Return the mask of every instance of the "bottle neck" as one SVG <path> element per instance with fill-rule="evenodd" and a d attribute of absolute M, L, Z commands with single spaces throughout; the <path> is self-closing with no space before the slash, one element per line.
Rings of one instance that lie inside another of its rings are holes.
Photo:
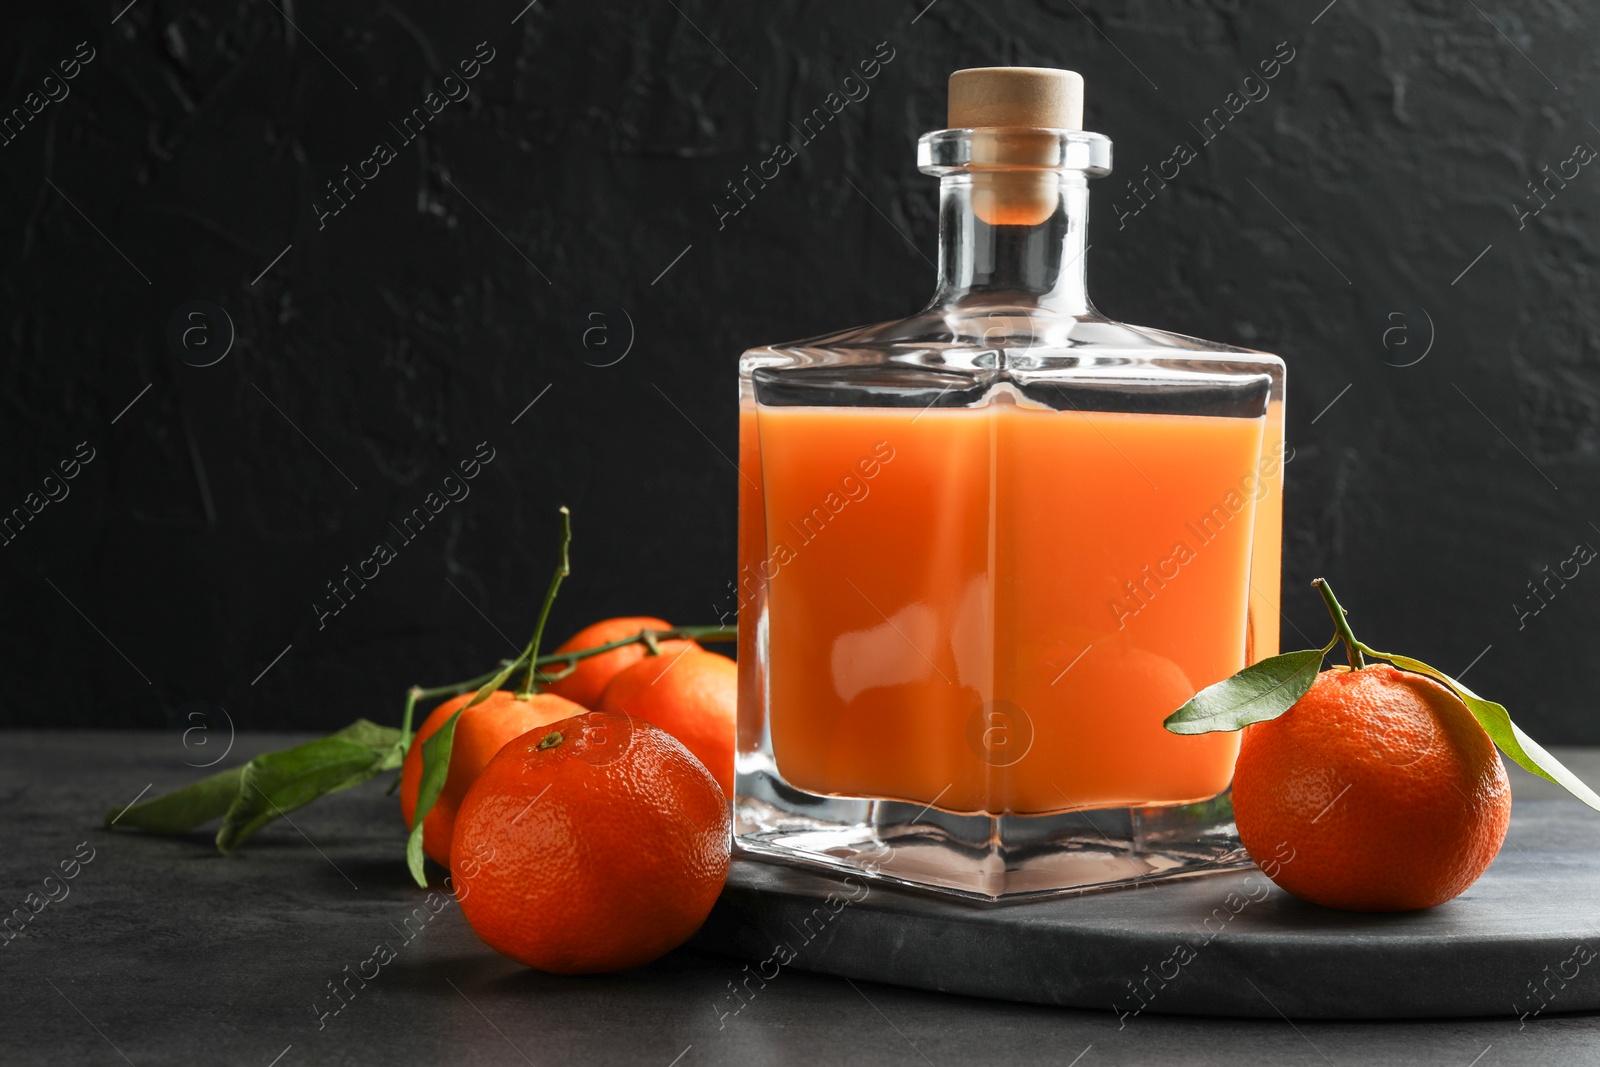
<path fill-rule="evenodd" d="M 1093 312 L 1086 291 L 1086 234 L 1088 195 L 1084 173 L 1066 170 L 945 173 L 941 178 L 938 291 L 932 304 L 937 307 L 1002 303 L 1036 307 L 1067 315 L 1083 315 Z"/>

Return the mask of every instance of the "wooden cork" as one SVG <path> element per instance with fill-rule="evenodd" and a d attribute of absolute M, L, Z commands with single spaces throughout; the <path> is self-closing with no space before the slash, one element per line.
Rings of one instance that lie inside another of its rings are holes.
<path fill-rule="evenodd" d="M 972 206 L 979 218 L 991 225 L 1037 225 L 1049 219 L 1059 205 L 1059 185 L 1054 174 L 1036 169 L 1049 163 L 1039 139 L 1006 132 L 1005 128 L 1082 130 L 1083 78 L 1075 72 L 1052 68 L 990 67 L 959 70 L 950 76 L 948 90 L 948 126 L 952 129 L 972 129 Z"/>
<path fill-rule="evenodd" d="M 1017 67 L 986 67 L 958 70 L 950 76 L 948 87 L 948 126 L 953 129 L 989 127 L 1026 127 L 1082 130 L 1083 78 L 1076 72 L 1051 68 Z"/>

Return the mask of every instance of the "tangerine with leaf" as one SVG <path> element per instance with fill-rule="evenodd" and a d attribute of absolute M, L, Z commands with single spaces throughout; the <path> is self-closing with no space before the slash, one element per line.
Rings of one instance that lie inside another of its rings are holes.
<path fill-rule="evenodd" d="M 1414 658 L 1374 650 L 1357 639 L 1328 582 L 1315 581 L 1337 629 L 1327 646 L 1266 659 L 1200 692 L 1166 720 L 1167 730 L 1182 734 L 1244 729 L 1231 798 L 1240 839 L 1255 857 L 1273 856 L 1265 871 L 1281 888 L 1311 903 L 1353 911 L 1411 911 L 1440 905 L 1465 891 L 1491 864 L 1507 836 L 1512 796 L 1500 752 L 1535 774 L 1561 785 L 1593 809 L 1600 810 L 1600 797 L 1512 722 L 1504 706 L 1481 697 L 1448 675 Z M 1321 671 L 1322 660 L 1342 641 L 1349 664 Z"/>

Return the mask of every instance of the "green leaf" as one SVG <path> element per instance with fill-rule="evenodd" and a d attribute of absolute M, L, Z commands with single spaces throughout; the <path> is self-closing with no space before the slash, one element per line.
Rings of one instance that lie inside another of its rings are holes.
<path fill-rule="evenodd" d="M 210 775 L 196 782 L 164 795 L 142 801 L 126 808 L 107 812 L 104 818 L 104 827 L 134 829 L 163 834 L 182 834 L 223 815 L 236 798 L 245 767 L 239 766 Z"/>
<path fill-rule="evenodd" d="M 406 857 L 411 874 L 420 887 L 427 888 L 423 846 L 424 820 L 433 808 L 447 780 L 455 727 L 464 711 L 484 701 L 503 684 L 523 661 L 523 656 L 507 664 L 489 680 L 433 734 L 422 745 L 422 771 L 412 828 L 407 840 Z"/>
<path fill-rule="evenodd" d="M 378 772 L 400 768 L 403 763 L 408 742 L 400 729 L 382 726 L 362 718 L 330 736 L 354 741 L 367 747 L 381 756 Z M 398 787 L 399 781 L 397 776 L 389 792 Z"/>
<path fill-rule="evenodd" d="M 1513 723 L 1506 708 L 1499 704 L 1481 697 L 1450 676 L 1420 661 L 1407 657 L 1372 651 L 1373 656 L 1387 660 L 1397 667 L 1435 679 L 1450 688 L 1463 702 L 1499 749 L 1527 771 L 1561 786 L 1592 809 L 1600 810 L 1600 797 L 1552 755 Z"/>
<path fill-rule="evenodd" d="M 1276 718 L 1296 703 L 1311 687 L 1333 642 L 1324 648 L 1291 652 L 1263 660 L 1202 690 L 1166 719 L 1163 724 L 1169 732 L 1186 735 L 1238 730 L 1250 724 Z"/>
<path fill-rule="evenodd" d="M 383 726 L 362 718 L 328 736 L 352 741 L 378 752 L 386 752 L 401 741 L 401 731 L 396 728 Z"/>
<path fill-rule="evenodd" d="M 400 768 L 403 764 L 406 753 L 406 744 L 402 742 L 397 742 L 382 754 L 377 768 L 378 772 Z M 392 784 L 394 788 L 398 788 L 399 778 L 397 775 Z M 393 788 L 386 790 L 386 794 L 394 792 Z"/>
<path fill-rule="evenodd" d="M 322 796 L 361 784 L 380 772 L 385 761 L 383 754 L 366 745 L 340 736 L 331 736 L 258 757 L 245 766 L 237 797 L 226 812 L 215 841 L 225 855 L 269 822 Z"/>
<path fill-rule="evenodd" d="M 407 863 L 413 877 L 419 886 L 426 888 L 428 884 L 424 868 L 423 836 L 425 818 L 432 810 L 447 780 L 455 727 L 468 703 L 449 717 L 441 727 L 427 738 L 422 744 L 422 772 L 411 832 L 408 838 L 406 852 Z"/>
<path fill-rule="evenodd" d="M 164 795 L 139 802 L 129 808 L 106 812 L 106 829 L 148 830 L 152 833 L 185 833 L 222 816 L 238 802 L 238 791 L 245 780 L 246 767 L 261 765 L 269 769 L 288 752 L 298 752 L 304 745 L 297 748 L 260 755 L 244 765 L 218 772 Z M 397 768 L 405 756 L 398 729 L 359 718 L 331 736 L 360 745 L 379 758 L 378 771 Z"/>

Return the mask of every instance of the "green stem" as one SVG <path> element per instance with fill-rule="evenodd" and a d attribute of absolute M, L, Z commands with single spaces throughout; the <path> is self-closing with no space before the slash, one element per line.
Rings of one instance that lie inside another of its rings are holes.
<path fill-rule="evenodd" d="M 411 740 L 415 703 L 423 695 L 423 691 L 420 687 L 413 685 L 407 692 L 401 728 L 401 747 L 408 749 Z"/>
<path fill-rule="evenodd" d="M 674 640 L 694 640 L 708 643 L 733 641 L 737 639 L 737 627 L 720 625 L 675 627 L 664 629 L 644 629 L 633 635 L 588 648 L 547 654 L 536 658 L 536 666 L 541 667 L 552 664 L 563 664 L 565 669 L 553 672 L 538 671 L 537 678 L 543 685 L 571 676 L 580 661 L 634 644 L 645 644 L 652 655 L 659 655 L 658 642 Z"/>
<path fill-rule="evenodd" d="M 470 680 L 436 687 L 422 687 L 414 685 L 408 689 L 401 729 L 403 746 L 409 747 L 412 736 L 412 726 L 414 719 L 414 709 L 417 702 L 441 696 L 454 696 L 477 688 L 493 678 L 507 666 L 507 661 L 502 661 L 497 668 Z"/>
<path fill-rule="evenodd" d="M 1320 577 L 1311 582 L 1319 591 L 1334 621 L 1339 636 L 1346 648 L 1351 670 L 1361 670 L 1366 666 L 1362 651 L 1369 651 L 1354 635 L 1349 625 L 1345 611 L 1336 598 L 1328 582 Z"/>
<path fill-rule="evenodd" d="M 457 683 L 432 688 L 414 687 L 419 700 L 436 696 L 444 696 L 457 695 L 482 685 L 514 661 L 502 660 L 495 669 L 473 679 Z"/>
<path fill-rule="evenodd" d="M 675 627 L 664 629 L 644 629 L 633 635 L 586 649 L 552 653 L 537 658 L 538 665 L 573 662 L 632 644 L 645 643 L 651 638 L 657 641 L 674 640 L 695 640 L 705 642 L 724 642 L 737 640 L 737 627 L 721 625 Z"/>
<path fill-rule="evenodd" d="M 645 643 L 647 635 L 658 641 L 677 640 L 693 640 L 709 643 L 734 641 L 737 637 L 737 626 L 703 625 L 654 630 L 642 630 L 636 634 L 592 647 L 537 656 L 536 666 L 567 664 L 567 670 L 548 673 L 540 670 L 537 677 L 543 681 L 553 681 L 569 675 L 576 664 L 582 660 L 634 644 Z M 514 661 L 503 661 L 496 669 L 466 681 L 435 687 L 411 687 L 407 692 L 406 710 L 401 730 L 409 743 L 415 703 L 441 696 L 453 696 L 475 689 L 492 679 L 507 667 L 524 663 L 527 653 L 525 649 Z"/>
<path fill-rule="evenodd" d="M 667 629 L 644 629 L 633 635 L 588 648 L 548 654 L 536 658 L 536 665 L 541 666 L 558 663 L 572 665 L 582 660 L 630 645 L 671 640 L 694 640 L 708 643 L 733 641 L 737 639 L 737 627 L 720 625 L 674 627 Z M 554 678 L 541 672 L 541 677 Z"/>
<path fill-rule="evenodd" d="M 527 648 L 522 657 L 528 663 L 522 686 L 516 695 L 521 699 L 532 695 L 538 660 L 538 649 L 555 598 L 564 579 L 570 575 L 569 549 L 571 540 L 571 522 L 569 509 L 564 506 L 560 508 L 561 523 L 560 561 L 553 575 L 538 617 L 533 635 Z"/>
<path fill-rule="evenodd" d="M 721 625 L 705 625 L 695 626 L 674 627 L 667 630 L 658 630 L 650 631 L 659 639 L 689 639 L 714 642 L 737 640 L 737 626 Z"/>

